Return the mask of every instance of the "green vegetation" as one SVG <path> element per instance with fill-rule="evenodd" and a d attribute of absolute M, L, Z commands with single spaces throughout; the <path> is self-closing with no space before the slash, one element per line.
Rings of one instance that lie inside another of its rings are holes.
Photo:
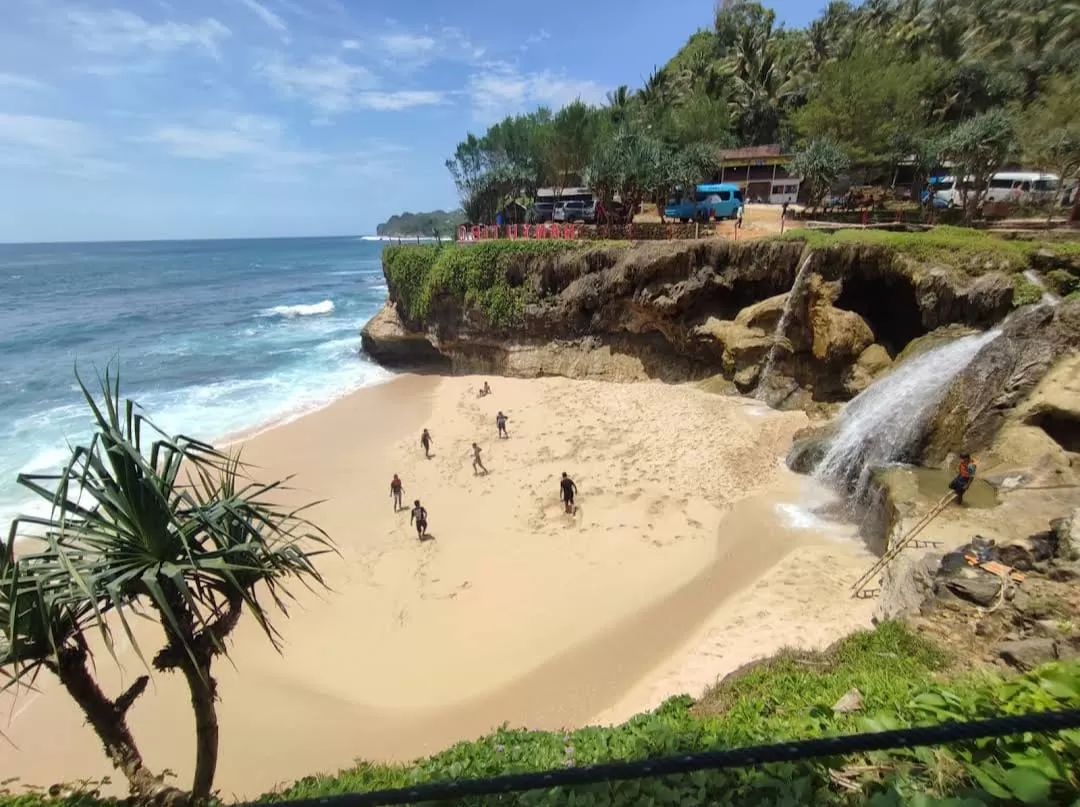
<path fill-rule="evenodd" d="M 422 213 L 407 213 L 391 216 L 389 220 L 377 226 L 376 234 L 380 236 L 416 236 L 429 237 L 438 236 L 452 238 L 458 227 L 467 220 L 463 210 L 448 211 L 438 210 L 432 212 Z"/>
<path fill-rule="evenodd" d="M 518 323 L 524 313 L 527 291 L 518 278 L 519 261 L 531 256 L 579 250 L 596 244 L 574 241 L 501 240 L 469 244 L 389 246 L 384 250 L 383 260 L 388 278 L 410 319 L 424 318 L 440 295 L 448 295 L 459 304 L 477 308 L 494 327 L 505 327 Z"/>
<path fill-rule="evenodd" d="M 807 187 L 808 201 L 811 207 L 819 207 L 838 177 L 849 167 L 849 161 L 845 153 L 835 141 L 825 137 L 819 137 L 808 142 L 794 155 L 791 168 L 792 172 L 803 177 Z"/>
<path fill-rule="evenodd" d="M 1041 300 L 1044 292 L 1042 288 L 1021 275 L 1014 278 L 1013 293 L 1013 299 L 1012 303 L 1014 307 L 1019 307 L 1036 303 Z"/>
<path fill-rule="evenodd" d="M 717 4 L 712 26 L 695 32 L 682 49 L 635 90 L 625 84 L 608 93 L 607 104 L 596 109 L 578 102 L 556 113 L 546 109 L 507 118 L 479 136 L 470 133 L 447 163 L 471 218 L 486 221 L 507 201 L 532 199 L 538 186 L 564 187 L 574 179 L 596 185 L 598 175 L 616 173 L 629 178 L 630 201 L 657 197 L 672 186 L 646 180 L 658 172 L 635 171 L 633 156 L 649 152 L 673 157 L 691 147 L 717 152 L 720 147 L 777 144 L 796 152 L 815 139 L 828 138 L 858 167 L 852 182 L 891 184 L 896 164 L 915 156 L 914 191 L 947 159 L 970 170 L 974 180 L 962 189 L 968 219 L 976 214 L 991 170 L 1007 159 L 1056 172 L 1064 179 L 1080 175 L 1080 105 L 1075 102 L 1080 84 L 1080 13 L 1074 0 L 968 0 L 831 2 L 806 29 L 778 26 L 775 13 L 754 0 L 725 0 Z M 628 133 L 645 147 L 625 149 Z"/>
<path fill-rule="evenodd" d="M 1070 272 L 1063 269 L 1055 269 L 1046 273 L 1046 280 L 1051 289 L 1056 293 L 1062 296 L 1068 296 L 1080 289 L 1080 274 Z"/>
<path fill-rule="evenodd" d="M 921 263 L 951 267 L 974 273 L 984 271 L 988 268 L 1018 271 L 1028 268 L 1031 256 L 1037 251 L 1048 250 L 1060 256 L 1080 255 L 1080 241 L 1055 241 L 1047 242 L 1005 238 L 975 229 L 947 226 L 939 226 L 924 231 L 914 232 L 899 232 L 869 229 L 824 230 L 816 229 L 795 229 L 774 237 L 780 240 L 795 240 L 804 242 L 814 249 L 824 249 L 834 245 L 851 244 L 864 244 L 888 247 Z"/>
<path fill-rule="evenodd" d="M 76 703 L 137 801 L 185 798 L 147 768 L 128 722 L 128 712 L 149 685 L 149 675 L 141 676 L 113 699 L 98 685 L 89 637 L 98 633 L 116 662 L 112 633 L 120 627 L 148 671 L 181 674 L 189 688 L 195 725 L 195 769 L 189 795 L 198 804 L 211 795 L 218 758 L 219 733 L 213 664 L 246 609 L 276 647 L 279 638 L 270 620 L 289 595 L 285 583 L 322 584 L 311 558 L 329 546 L 328 538 L 294 511 L 281 511 L 271 500 L 281 483 L 259 484 L 248 481 L 238 460 L 185 436 L 163 436 L 132 402 L 120 399 L 119 379 L 106 371 L 98 400 L 76 375 L 96 427 L 91 442 L 73 447 L 65 468 L 57 475 L 19 475 L 18 482 L 51 504 L 48 517 L 21 517 L 12 524 L 10 538 L 0 551 L 0 681 L 4 688 L 31 684 L 40 672 L 52 674 Z M 165 642 L 149 663 L 129 624 L 135 615 L 159 622 Z M 14 540 L 30 526 L 37 541 L 36 551 L 15 555 Z"/>
<path fill-rule="evenodd" d="M 944 678 L 947 658 L 939 649 L 898 623 L 883 623 L 872 631 L 854 634 L 824 653 L 786 652 L 715 688 L 695 704 L 688 696 L 673 698 L 652 713 L 639 715 L 622 725 L 553 732 L 501 729 L 476 741 L 460 743 L 433 756 L 403 765 L 362 763 L 333 775 L 310 776 L 282 791 L 262 797 L 264 802 L 315 798 L 425 783 L 629 760 L 781 741 L 1080 706 L 1080 665 L 1056 662 L 1028 675 L 1005 679 L 989 674 Z M 538 791 L 518 796 L 463 799 L 447 805 L 669 805 L 694 804 L 737 805 L 918 805 L 1066 804 L 1075 799 L 1080 783 L 1080 732 L 1068 731 L 1053 735 L 1032 734 L 911 751 L 893 751 L 619 783 Z M 837 714 L 831 707 L 853 687 L 864 697 L 861 711 Z M 41 797 L 5 798 L 0 794 L 1 807 L 39 807 Z M 64 807 L 97 807 L 102 803 L 85 797 L 64 800 Z"/>

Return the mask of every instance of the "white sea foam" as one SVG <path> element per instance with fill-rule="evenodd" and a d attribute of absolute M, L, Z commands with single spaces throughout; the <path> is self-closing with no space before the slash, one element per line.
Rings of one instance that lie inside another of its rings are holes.
<path fill-rule="evenodd" d="M 305 304 L 278 306 L 263 310 L 260 315 L 266 317 L 278 317 L 291 318 L 330 314 L 336 309 L 333 300 L 326 299 L 314 304 Z"/>

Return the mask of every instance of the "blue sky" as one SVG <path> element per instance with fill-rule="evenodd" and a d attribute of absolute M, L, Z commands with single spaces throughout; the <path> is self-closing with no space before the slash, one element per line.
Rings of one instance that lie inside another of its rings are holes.
<path fill-rule="evenodd" d="M 638 85 L 654 66 L 665 62 L 696 28 L 711 24 L 713 0 L 595 2 L 578 4 L 512 4 L 491 0 L 0 0 L 0 241 L 30 241 L 279 236 L 369 233 L 392 213 L 457 206 L 456 193 L 443 163 L 460 139 L 509 113 L 581 99 L 598 104 L 618 84 Z M 772 4 L 787 24 L 804 24 L 822 4 L 808 0 L 782 0 Z"/>

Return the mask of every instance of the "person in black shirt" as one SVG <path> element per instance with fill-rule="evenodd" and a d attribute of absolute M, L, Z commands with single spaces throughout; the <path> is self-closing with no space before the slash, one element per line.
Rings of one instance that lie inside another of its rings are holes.
<path fill-rule="evenodd" d="M 412 508 L 410 519 L 410 524 L 415 523 L 417 531 L 418 539 L 422 541 L 426 533 L 427 527 L 427 510 L 421 505 L 420 500 L 415 500 L 413 510 Z"/>
<path fill-rule="evenodd" d="M 560 497 L 565 506 L 565 512 L 569 514 L 573 513 L 574 509 L 574 500 L 577 489 L 575 484 L 563 471 L 560 483 Z"/>
<path fill-rule="evenodd" d="M 496 422 L 499 438 L 508 438 L 508 433 L 506 428 L 507 418 L 502 411 L 499 411 L 496 417 Z"/>
<path fill-rule="evenodd" d="M 420 442 L 425 452 L 425 457 L 430 458 L 430 447 L 433 442 L 427 428 L 423 429 L 423 430 Z"/>

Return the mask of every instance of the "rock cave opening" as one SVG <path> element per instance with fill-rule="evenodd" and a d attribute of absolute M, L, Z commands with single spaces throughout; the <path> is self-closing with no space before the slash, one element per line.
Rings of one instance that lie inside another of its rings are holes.
<path fill-rule="evenodd" d="M 1025 419 L 1028 424 L 1040 428 L 1052 439 L 1068 452 L 1080 452 L 1080 422 L 1075 413 L 1065 411 L 1055 408 L 1046 408 L 1034 412 Z"/>
<path fill-rule="evenodd" d="M 866 274 L 860 272 L 852 274 L 844 279 L 841 293 L 834 303 L 835 307 L 859 314 L 871 328 L 877 342 L 884 346 L 891 356 L 895 356 L 912 340 L 926 333 L 914 287 L 908 278 L 896 275 Z"/>

